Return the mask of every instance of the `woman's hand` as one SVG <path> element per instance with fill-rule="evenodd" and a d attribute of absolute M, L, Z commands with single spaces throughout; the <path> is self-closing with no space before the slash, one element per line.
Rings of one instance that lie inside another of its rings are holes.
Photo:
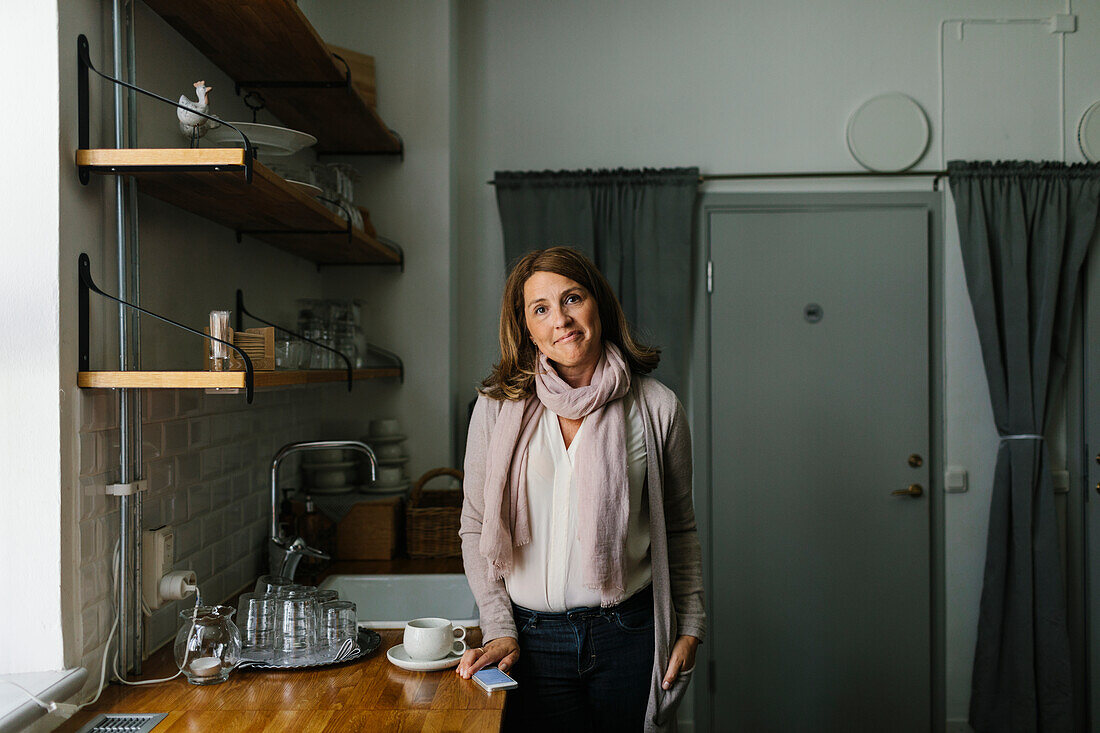
<path fill-rule="evenodd" d="M 495 665 L 503 672 L 508 672 L 518 660 L 520 651 L 517 640 L 510 637 L 500 637 L 492 640 L 480 648 L 470 648 L 465 652 L 456 669 L 456 673 L 467 679 L 484 667 Z"/>
<path fill-rule="evenodd" d="M 670 655 L 669 664 L 662 683 L 662 689 L 669 690 L 682 671 L 694 670 L 696 650 L 701 641 L 697 638 L 686 634 L 678 638 Z"/>

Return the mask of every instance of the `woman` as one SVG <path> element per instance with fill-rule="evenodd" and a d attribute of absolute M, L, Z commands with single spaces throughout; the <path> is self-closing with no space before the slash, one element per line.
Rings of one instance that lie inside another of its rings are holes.
<path fill-rule="evenodd" d="M 501 360 L 484 382 L 471 419 L 465 463 L 465 498 L 460 529 L 466 575 L 480 609 L 484 646 L 466 651 L 456 671 L 466 679 L 485 666 L 497 665 L 520 682 L 509 701 L 507 725 L 519 730 L 665 731 L 675 729 L 675 710 L 684 694 L 705 629 L 700 556 L 692 500 L 690 434 L 683 409 L 673 392 L 648 375 L 658 364 L 659 352 L 633 340 L 621 307 L 604 277 L 588 259 L 571 248 L 557 247 L 529 253 L 516 264 L 506 283 L 500 318 Z"/>

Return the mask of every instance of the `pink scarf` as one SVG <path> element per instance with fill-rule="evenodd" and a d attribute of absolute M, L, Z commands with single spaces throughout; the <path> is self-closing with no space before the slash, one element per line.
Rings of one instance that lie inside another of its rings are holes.
<path fill-rule="evenodd" d="M 531 541 L 526 490 L 526 473 L 529 443 L 545 407 L 569 420 L 586 418 L 586 438 L 577 447 L 574 469 L 578 494 L 578 525 L 580 546 L 585 558 L 584 585 L 601 593 L 603 607 L 617 604 L 624 595 L 624 559 L 629 510 L 629 493 L 625 445 L 626 417 L 622 398 L 630 388 L 631 375 L 618 347 L 607 341 L 589 386 L 573 388 L 558 375 L 545 355 L 539 354 L 540 373 L 535 377 L 536 395 L 525 400 L 507 400 L 502 407 L 488 449 L 482 532 L 479 549 L 489 563 L 491 580 L 505 577 L 512 569 L 514 546 L 523 546 Z"/>

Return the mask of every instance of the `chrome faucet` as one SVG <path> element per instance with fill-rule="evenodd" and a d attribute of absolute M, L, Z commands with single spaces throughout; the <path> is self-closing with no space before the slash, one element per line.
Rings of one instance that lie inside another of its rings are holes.
<path fill-rule="evenodd" d="M 303 556 L 326 560 L 331 559 L 329 555 L 317 549 L 309 547 L 302 538 L 293 534 L 285 535 L 281 532 L 278 521 L 279 502 L 277 481 L 279 465 L 285 458 L 294 453 L 305 451 L 328 449 L 351 449 L 365 454 L 370 462 L 372 482 L 376 479 L 377 459 L 372 449 L 363 442 L 337 440 L 335 441 L 314 441 L 291 443 L 281 447 L 273 458 L 271 470 L 271 531 L 269 539 L 269 566 L 271 574 L 280 575 L 292 580 L 298 564 Z"/>

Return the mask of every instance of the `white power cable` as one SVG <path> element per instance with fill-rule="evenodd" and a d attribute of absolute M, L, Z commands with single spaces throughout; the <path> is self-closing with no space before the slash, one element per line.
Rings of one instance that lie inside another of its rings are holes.
<path fill-rule="evenodd" d="M 97 702 L 107 684 L 106 675 L 107 661 L 110 654 L 111 644 L 119 624 L 120 617 L 117 607 L 104 648 L 101 664 L 100 680 L 96 694 L 92 699 L 80 704 L 60 703 L 54 701 L 44 702 L 21 686 L 9 680 L 4 680 L 20 689 L 36 703 L 50 713 L 60 710 L 66 720 L 81 709 Z M 188 646 L 185 653 L 183 666 L 179 667 L 176 674 L 166 678 L 140 681 L 128 681 L 122 678 L 117 669 L 118 650 L 112 658 L 112 671 L 117 681 L 127 685 L 135 686 L 165 682 L 172 680 L 179 676 L 186 664 L 190 652 L 189 645 L 196 626 L 196 614 L 192 612 L 192 623 L 188 636 Z M 117 539 L 113 550 L 112 575 L 112 593 L 117 597 L 120 568 L 119 542 Z M 185 588 L 190 592 L 197 592 L 197 586 L 188 584 Z"/>

